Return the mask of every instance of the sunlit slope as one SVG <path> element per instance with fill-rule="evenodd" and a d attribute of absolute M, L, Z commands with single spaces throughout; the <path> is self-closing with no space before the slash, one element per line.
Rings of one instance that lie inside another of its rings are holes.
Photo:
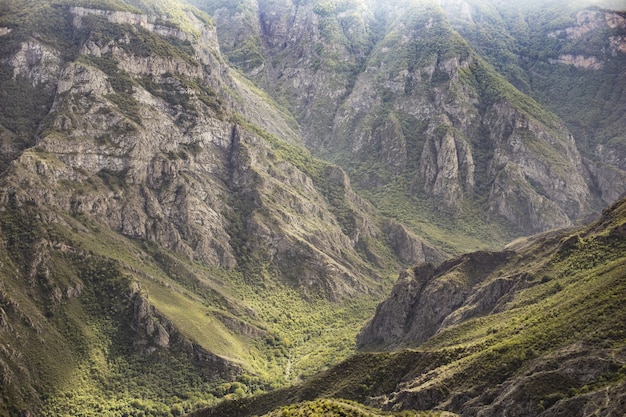
<path fill-rule="evenodd" d="M 345 398 L 385 410 L 445 410 L 465 415 L 499 416 L 505 410 L 515 416 L 577 415 L 581 408 L 615 416 L 623 412 L 626 393 L 626 330 L 623 324 L 626 319 L 626 201 L 622 200 L 604 213 L 600 220 L 585 228 L 552 232 L 512 244 L 500 264 L 481 277 L 470 277 L 462 272 L 467 256 L 445 263 L 410 304 L 428 303 L 428 286 L 471 285 L 466 296 L 438 325 L 424 343 L 414 342 L 400 334 L 389 334 L 386 347 L 394 346 L 392 351 L 363 353 L 295 387 L 268 395 L 228 403 L 196 414 L 244 416 L 262 414 L 284 405 L 315 398 Z M 393 311 L 380 307 L 371 324 L 383 323 L 380 316 Z M 432 316 L 407 315 L 407 322 L 429 320 Z M 375 348 L 362 338 L 360 342 L 370 349 Z M 411 284 L 400 281 L 397 286 Z M 396 286 L 394 294 L 401 294 Z"/>
<path fill-rule="evenodd" d="M 173 2 L 20 1 L 1 4 L 1 105 L 10 110 L 1 114 L 0 243 L 1 272 L 0 291 L 0 374 L 2 378 L 0 414 L 77 415 L 84 413 L 178 415 L 226 397 L 239 397 L 280 387 L 326 368 L 354 352 L 356 332 L 372 312 L 399 266 L 421 259 L 440 260 L 444 254 L 394 222 L 385 221 L 351 189 L 348 176 L 338 167 L 313 157 L 302 144 L 295 120 L 279 105 L 235 71 L 221 57 L 212 20 L 197 9 Z M 400 260 L 384 230 L 390 226 L 415 247 Z"/>

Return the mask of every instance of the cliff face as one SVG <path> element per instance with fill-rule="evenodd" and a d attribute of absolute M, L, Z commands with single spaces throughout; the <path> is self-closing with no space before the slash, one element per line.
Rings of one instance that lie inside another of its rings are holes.
<path fill-rule="evenodd" d="M 1 391 L 12 401 L 1 405 L 0 412 L 63 409 L 69 413 L 80 412 L 75 404 L 59 399 L 55 380 L 85 378 L 91 388 L 106 390 L 98 375 L 130 376 L 133 362 L 164 360 L 153 372 L 178 372 L 181 366 L 202 383 L 180 382 L 202 396 L 227 395 L 215 387 L 237 379 L 266 388 L 268 371 L 279 385 L 320 364 L 301 361 L 301 369 L 291 363 L 311 338 L 308 333 L 321 324 L 302 320 L 296 346 L 286 338 L 303 309 L 315 302 L 329 316 L 348 299 L 373 307 L 373 297 L 382 291 L 388 271 L 415 261 L 441 261 L 445 254 L 398 222 L 382 221 L 371 206 L 352 190 L 350 180 L 341 168 L 313 157 L 304 147 L 297 122 L 283 108 L 231 69 L 222 59 L 214 25 L 198 10 L 180 9 L 181 14 L 156 16 L 141 10 L 113 10 L 34 2 L 32 14 L 3 31 L 1 106 L 13 109 L 2 114 L 2 177 L 0 187 L 0 228 L 2 232 L 0 314 L 2 338 L 0 377 L 6 382 Z M 52 351 L 62 359 L 39 373 L 30 364 L 36 357 L 52 364 Z M 17 356 L 13 347 L 28 337 L 42 341 Z M 96 400 L 71 384 L 63 385 L 86 404 Z M 279 302 L 297 303 L 292 316 L 276 310 Z M 110 358 L 104 366 L 83 367 L 90 357 Z M 155 388 L 153 402 L 175 401 Z M 48 14 L 53 25 L 43 25 L 38 6 Z M 117 368 L 119 359 L 132 365 Z M 39 24 L 45 36 L 29 25 Z"/>
<path fill-rule="evenodd" d="M 587 172 L 585 176 L 593 192 L 608 204 L 618 199 L 625 191 L 623 157 L 624 153 L 623 112 L 623 90 L 625 76 L 624 33 L 625 28 L 623 11 L 607 2 L 589 8 L 559 3 L 560 14 L 541 5 L 530 3 L 513 7 L 470 0 L 466 1 L 442 1 L 441 4 L 453 25 L 473 47 L 519 89 L 534 98 L 564 121 L 582 155 Z M 608 181 L 614 181 L 615 185 L 608 186 Z M 608 169 L 608 165 L 618 169 Z"/>
<path fill-rule="evenodd" d="M 27 200 L 65 212 L 92 217 L 128 237 L 147 240 L 208 266 L 232 269 L 241 263 L 243 251 L 265 264 L 279 264 L 278 271 L 292 270 L 295 259 L 303 258 L 301 283 L 319 288 L 334 299 L 355 292 L 368 292 L 368 285 L 360 283 L 372 272 L 354 249 L 360 240 L 382 236 L 382 231 L 363 209 L 342 172 L 336 185 L 324 164 L 305 156 L 309 165 L 296 166 L 288 152 L 306 154 L 297 134 L 277 108 L 267 102 L 229 72 L 220 59 L 214 31 L 192 20 L 202 34 L 190 44 L 196 54 L 190 56 L 180 55 L 177 59 L 136 49 L 141 36 L 166 44 L 162 39 L 188 40 L 186 34 L 148 23 L 148 16 L 70 7 L 74 30 L 90 30 L 73 62 L 61 63 L 57 53 L 34 41 L 24 43 L 10 60 L 16 75 L 27 78 L 35 85 L 44 84 L 56 95 L 45 124 L 40 129 L 35 146 L 25 151 L 8 171 L 6 189 L 16 193 L 20 201 Z M 333 212 L 337 210 L 323 193 L 325 187 L 331 187 L 344 198 L 341 209 L 347 211 L 349 226 L 340 224 Z M 117 36 L 107 37 L 90 25 L 111 29 L 124 24 L 132 26 Z M 242 126 L 231 120 L 237 111 L 249 119 Z M 242 230 L 233 231 L 238 221 Z"/>
<path fill-rule="evenodd" d="M 505 218 L 505 224 L 530 233 L 570 224 L 586 217 L 601 200 L 607 203 L 624 191 L 619 184 L 608 188 L 608 178 L 623 175 L 622 169 L 606 172 L 606 151 L 599 165 L 582 157 L 578 148 L 589 139 L 571 135 L 568 124 L 563 123 L 526 95 L 520 93 L 475 53 L 471 46 L 482 47 L 474 42 L 477 22 L 492 18 L 482 3 L 463 2 L 387 5 L 365 2 L 283 2 L 279 5 L 241 1 L 237 7 L 211 3 L 226 56 L 260 84 L 269 87 L 280 100 L 286 101 L 303 127 L 305 142 L 313 151 L 346 168 L 356 178 L 355 187 L 382 196 L 385 188 L 400 181 L 405 190 L 427 199 L 436 199 L 440 205 L 459 214 L 467 204 L 481 204 L 485 219 Z M 588 10 L 575 13 L 576 24 L 609 40 L 606 28 L 620 29 L 619 14 Z M 608 58 L 560 53 L 549 65 L 576 65 L 587 70 L 604 65 Z M 470 46 L 450 25 L 452 21 L 470 41 Z M 609 55 L 621 60 L 620 48 L 613 46 Z M 509 30 L 504 16 L 495 30 Z M 609 79 L 612 70 L 598 67 Z M 575 30 L 563 29 L 570 37 L 577 36 Z M 546 39 L 556 34 L 543 32 Z"/>
<path fill-rule="evenodd" d="M 495 253 L 477 252 L 444 263 L 437 267 L 426 263 L 406 271 L 401 274 L 388 299 L 377 307 L 376 315 L 360 333 L 357 340 L 359 345 L 396 346 L 418 344 L 425 342 L 442 328 L 457 323 L 474 315 L 479 315 L 491 311 L 513 284 L 513 280 L 507 279 L 497 280 L 474 294 L 476 285 L 514 254 L 510 252 Z M 459 312 L 465 304 L 472 305 L 463 313 Z"/>

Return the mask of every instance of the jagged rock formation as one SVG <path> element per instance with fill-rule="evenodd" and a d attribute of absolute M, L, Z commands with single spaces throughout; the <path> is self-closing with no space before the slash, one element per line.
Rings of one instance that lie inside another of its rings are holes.
<path fill-rule="evenodd" d="M 573 6 L 563 2 L 557 5 L 565 11 L 561 20 L 539 5 L 529 4 L 510 7 L 503 4 L 466 0 L 462 1 L 440 1 L 454 27 L 486 58 L 519 89 L 532 96 L 564 120 L 584 158 L 586 170 L 582 171 L 590 187 L 608 204 L 618 199 L 626 191 L 623 159 L 624 155 L 623 112 L 616 108 L 622 108 L 623 98 L 624 74 L 624 31 L 626 27 L 623 11 L 608 3 L 586 8 L 581 5 Z M 499 35 L 490 37 L 484 35 L 489 32 Z M 609 170 L 607 165 L 618 168 Z M 615 184 L 609 187 L 609 180 Z"/>
<path fill-rule="evenodd" d="M 586 217 L 601 200 L 608 204 L 625 191 L 621 185 L 608 186 L 608 178 L 623 177 L 623 168 L 607 172 L 604 167 L 611 152 L 597 150 L 603 162 L 584 162 L 577 146 L 590 139 L 573 137 L 567 127 L 496 75 L 452 29 L 449 19 L 473 42 L 476 23 L 493 11 L 479 2 L 441 2 L 442 9 L 435 4 L 391 6 L 368 2 L 300 2 L 284 1 L 277 3 L 239 1 L 237 8 L 215 2 L 212 7 L 226 56 L 262 85 L 277 91 L 276 96 L 287 100 L 299 121 L 305 126 L 304 139 L 311 149 L 356 173 L 358 189 L 378 190 L 401 177 L 409 191 L 440 199 L 442 205 L 459 210 L 463 203 L 489 195 L 484 207 L 496 220 L 500 215 L 520 230 L 535 232 L 568 225 Z M 623 30 L 619 13 L 584 9 L 574 16 L 580 31 L 562 29 L 571 38 L 581 31 L 594 31 L 614 43 L 618 37 L 605 33 L 603 29 Z M 609 58 L 562 54 L 549 62 L 591 64 L 600 69 Z M 619 47 L 612 47 L 608 56 L 623 59 Z M 548 37 L 560 36 L 557 30 L 542 35 Z"/>
<path fill-rule="evenodd" d="M 490 274 L 513 255 L 513 252 L 492 253 L 484 252 L 477 252 L 442 263 L 438 268 L 428 263 L 417 266 L 402 273 L 389 298 L 378 306 L 375 317 L 362 330 L 357 339 L 357 343 L 362 346 L 372 345 L 381 346 L 423 343 L 442 328 L 458 323 L 476 315 L 484 314 L 492 310 L 504 294 L 508 292 L 519 277 L 501 278 L 477 290 L 477 286 Z"/>

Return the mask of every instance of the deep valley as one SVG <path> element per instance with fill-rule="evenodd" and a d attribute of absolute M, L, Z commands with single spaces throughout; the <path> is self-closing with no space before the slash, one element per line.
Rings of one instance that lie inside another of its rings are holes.
<path fill-rule="evenodd" d="M 0 0 L 0 415 L 15 416 L 346 416 L 622 416 L 626 411 L 626 9 L 620 1 L 509 3 L 487 0 Z"/>

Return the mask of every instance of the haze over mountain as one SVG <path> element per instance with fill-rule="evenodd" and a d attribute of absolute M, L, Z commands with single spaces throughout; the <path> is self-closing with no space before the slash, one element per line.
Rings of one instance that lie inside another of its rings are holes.
<path fill-rule="evenodd" d="M 406 268 L 393 291 L 414 307 L 385 301 L 358 339 L 359 347 L 396 349 L 426 344 L 436 358 L 452 346 L 436 342 L 437 333 L 504 306 L 500 298 L 529 287 L 509 258 L 522 259 L 535 243 L 511 247 L 520 254 L 491 254 L 514 238 L 588 222 L 626 193 L 626 13 L 619 3 L 527 2 L 520 6 L 498 1 L 243 0 L 0 0 L 0 379 L 0 415 L 179 415 L 217 402 L 281 388 L 325 370 L 357 351 L 356 336 Z M 440 286 L 434 293 L 454 300 L 432 317 L 403 285 L 423 275 L 434 285 L 446 281 L 458 263 L 469 265 L 469 286 Z M 623 218 L 618 207 L 611 228 L 593 233 L 612 236 L 596 253 L 619 264 Z M 365 401 L 375 407 L 461 410 L 447 396 L 422 406 L 402 400 Z M 611 320 L 598 339 L 615 330 L 602 354 L 620 364 L 624 338 Z M 492 303 L 478 290 L 504 268 L 509 275 Z M 319 402 L 304 407 L 349 408 L 367 414 L 362 406 Z M 585 388 L 585 394 L 623 380 L 623 373 L 611 371 L 616 378 Z M 535 253 L 553 253 L 560 237 Z M 468 394 L 479 385 L 453 388 Z M 450 262 L 450 256 L 482 250 Z M 623 281 L 623 272 L 605 276 Z M 553 300 L 545 290 L 536 299 Z"/>

